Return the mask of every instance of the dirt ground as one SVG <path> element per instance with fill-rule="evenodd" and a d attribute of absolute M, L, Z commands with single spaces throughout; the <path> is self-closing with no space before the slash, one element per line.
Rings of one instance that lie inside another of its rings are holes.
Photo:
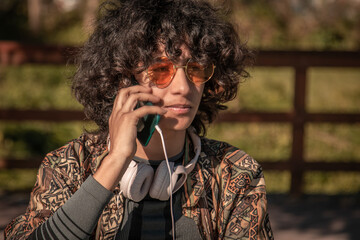
<path fill-rule="evenodd" d="M 280 240 L 360 240 L 360 195 L 342 196 L 329 196 L 319 195 L 305 196 L 298 199 L 294 199 L 281 195 L 270 195 L 268 203 L 271 223 L 274 233 L 275 239 Z"/>
<path fill-rule="evenodd" d="M 360 195 L 340 196 L 331 196 L 317 195 L 305 196 L 297 199 L 293 199 L 284 195 L 268 195 L 268 202 L 270 218 L 274 234 L 276 240 L 356 240 L 360 239 Z M 19 215 L 25 211 L 29 197 L 28 193 L 14 193 L 12 194 L 0 194 L 0 240 L 4 239 L 3 234 L 4 229 L 11 219 Z"/>

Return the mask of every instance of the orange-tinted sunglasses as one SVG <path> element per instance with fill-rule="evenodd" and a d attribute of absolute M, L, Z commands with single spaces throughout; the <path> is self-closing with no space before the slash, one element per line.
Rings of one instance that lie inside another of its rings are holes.
<path fill-rule="evenodd" d="M 155 84 L 159 88 L 166 88 L 170 84 L 173 79 L 178 68 L 184 68 L 186 75 L 189 80 L 195 84 L 199 85 L 204 83 L 209 80 L 210 80 L 214 73 L 215 66 L 213 64 L 206 66 L 204 66 L 199 63 L 195 62 L 190 59 L 187 62 L 185 66 L 177 66 L 172 63 L 167 57 L 161 57 L 153 64 L 148 67 L 147 72 L 148 77 L 151 82 Z"/>

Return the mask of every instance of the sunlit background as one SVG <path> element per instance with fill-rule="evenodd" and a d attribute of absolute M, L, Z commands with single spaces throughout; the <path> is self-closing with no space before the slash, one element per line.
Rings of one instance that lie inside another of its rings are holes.
<path fill-rule="evenodd" d="M 242 40 L 255 50 L 308 51 L 360 51 L 360 0 L 246 0 L 216 1 L 212 2 L 225 7 L 224 12 L 230 12 L 228 18 L 236 24 Z M 35 44 L 80 46 L 92 31 L 92 20 L 96 15 L 96 9 L 101 0 L 0 0 L 0 41 L 16 41 Z M 18 66 L 0 66 L 0 109 L 64 109 L 81 110 L 81 106 L 73 98 L 70 91 L 70 79 L 75 67 L 71 65 L 55 66 L 26 64 Z M 41 159 L 46 153 L 59 147 L 82 133 L 84 128 L 93 128 L 92 123 L 76 122 L 59 123 L 39 122 L 9 122 L 0 120 L 0 159 Z M 306 111 L 311 112 L 334 113 L 360 113 L 360 68 L 309 68 L 306 101 Z M 237 98 L 228 104 L 230 112 L 248 111 L 289 112 L 293 109 L 294 68 L 254 67 L 250 69 L 251 77 L 242 83 Z M 220 123 L 211 127 L 208 132 L 208 137 L 226 141 L 246 151 L 261 163 L 263 159 L 277 159 L 282 160 L 290 158 L 292 142 L 292 127 L 290 123 Z M 305 126 L 304 159 L 309 162 L 319 159 L 328 162 L 339 162 L 343 161 L 360 162 L 360 123 L 350 124 L 310 123 Z M 303 193 L 307 195 L 344 196 L 358 196 L 360 188 L 360 173 L 351 171 L 310 171 L 303 174 Z M 6 194 L 22 191 L 29 192 L 35 181 L 37 169 L 0 169 L 0 193 Z M 273 196 L 281 195 L 288 196 L 290 191 L 291 174 L 286 171 L 264 169 L 268 192 Z M 350 236 L 340 239 L 355 239 Z M 359 210 L 356 220 L 360 220 Z"/>

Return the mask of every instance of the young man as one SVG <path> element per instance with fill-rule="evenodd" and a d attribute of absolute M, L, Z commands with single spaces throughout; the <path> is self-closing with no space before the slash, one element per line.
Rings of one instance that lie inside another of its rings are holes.
<path fill-rule="evenodd" d="M 99 126 L 97 132 L 88 132 L 59 149 L 48 154 L 40 167 L 38 177 L 26 213 L 10 222 L 5 232 L 6 239 L 181 239 L 273 239 L 267 213 L 265 185 L 261 168 L 257 162 L 244 152 L 226 143 L 204 138 L 207 123 L 211 123 L 219 110 L 226 108 L 222 105 L 235 97 L 239 80 L 248 75 L 244 68 L 252 58 L 251 53 L 240 41 L 235 29 L 206 2 L 193 0 L 129 0 L 106 4 L 93 34 L 84 46 L 78 59 L 78 69 L 73 79 L 73 91 L 79 102 L 83 104 L 86 115 Z M 138 131 L 152 127 L 143 123 L 143 118 L 160 115 L 159 130 L 165 138 L 163 142 L 160 134 L 154 132 L 147 145 L 139 142 Z M 167 155 L 170 163 L 166 164 Z"/>

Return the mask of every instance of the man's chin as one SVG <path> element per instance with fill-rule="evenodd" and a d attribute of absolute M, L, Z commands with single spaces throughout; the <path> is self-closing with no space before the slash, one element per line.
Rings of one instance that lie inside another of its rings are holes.
<path fill-rule="evenodd" d="M 191 123 L 187 122 L 175 121 L 173 122 L 168 122 L 165 124 L 160 122 L 159 125 L 159 126 L 162 130 L 163 131 L 185 131 L 189 126 L 190 128 Z"/>
<path fill-rule="evenodd" d="M 176 118 L 163 118 L 165 119 L 161 119 L 159 123 L 159 127 L 163 130 L 167 129 L 168 130 L 181 131 L 185 130 L 189 127 L 190 127 L 192 121 L 189 120 L 191 119 L 185 118 L 178 119 Z"/>

